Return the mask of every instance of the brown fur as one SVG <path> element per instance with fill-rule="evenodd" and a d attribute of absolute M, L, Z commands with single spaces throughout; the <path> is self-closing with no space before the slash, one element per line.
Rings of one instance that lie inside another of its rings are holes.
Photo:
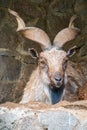
<path fill-rule="evenodd" d="M 54 75 L 56 71 L 60 72 L 63 77 L 65 75 L 64 71 L 63 73 L 62 64 L 64 60 L 66 57 L 66 52 L 61 50 L 60 51 L 55 48 L 54 48 L 49 51 L 47 51 L 41 52 L 40 56 L 42 61 L 42 56 L 44 60 L 45 58 L 47 68 L 43 68 L 40 64 L 40 62 L 37 68 L 32 74 L 29 81 L 28 82 L 24 90 L 24 93 L 22 99 L 20 103 L 26 103 L 30 101 L 40 101 L 44 102 L 48 104 L 52 104 L 50 95 L 49 90 L 49 84 L 54 84 L 58 89 L 61 85 L 59 87 L 57 84 L 55 80 L 55 76 Z M 66 80 L 67 76 L 66 78 L 66 75 L 64 80 Z M 48 70 L 45 69 L 49 68 L 48 69 Z M 60 83 L 62 84 L 62 82 Z"/>

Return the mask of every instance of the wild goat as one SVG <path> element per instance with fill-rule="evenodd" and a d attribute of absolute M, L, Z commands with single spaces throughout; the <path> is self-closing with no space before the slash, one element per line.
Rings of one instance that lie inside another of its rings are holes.
<path fill-rule="evenodd" d="M 54 39 L 53 44 L 53 46 L 47 34 L 42 30 L 38 28 L 34 27 L 25 27 L 25 23 L 24 22 L 21 18 L 16 12 L 9 9 L 9 12 L 16 17 L 17 23 L 18 21 L 18 26 L 17 31 L 22 33 L 25 37 L 38 43 L 41 45 L 43 51 L 39 54 L 38 54 L 36 50 L 32 48 L 30 49 L 29 50 L 30 55 L 34 58 L 38 60 L 38 65 L 36 69 L 32 74 L 30 78 L 30 79 L 25 87 L 23 96 L 21 101 L 19 102 L 22 104 L 27 103 L 31 101 L 39 101 L 43 102 L 47 104 L 54 104 L 60 101 L 62 98 L 64 91 L 65 85 L 67 81 L 67 77 L 66 70 L 68 58 L 74 54 L 76 47 L 77 46 L 70 48 L 68 52 L 66 52 L 63 50 L 62 49 L 63 45 L 69 41 L 74 39 L 76 37 L 80 30 L 78 28 L 74 27 L 74 21 L 76 18 L 76 16 L 75 15 L 71 17 L 69 25 L 70 26 L 66 28 L 59 32 Z"/>

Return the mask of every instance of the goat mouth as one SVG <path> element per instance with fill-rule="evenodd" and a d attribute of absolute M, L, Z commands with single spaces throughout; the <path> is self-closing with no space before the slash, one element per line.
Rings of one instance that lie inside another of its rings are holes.
<path fill-rule="evenodd" d="M 56 82 L 58 83 L 51 82 L 49 86 L 50 86 L 51 89 L 56 90 L 62 87 L 60 86 L 63 86 L 64 82 Z"/>
<path fill-rule="evenodd" d="M 52 91 L 56 91 L 64 89 L 65 85 L 63 84 L 62 84 L 59 86 L 54 84 L 50 84 L 50 87 Z"/>
<path fill-rule="evenodd" d="M 60 88 L 61 86 L 62 85 L 50 84 L 50 88 L 53 90 L 56 90 Z"/>
<path fill-rule="evenodd" d="M 59 81 L 58 81 L 54 78 L 53 77 L 49 77 L 49 85 L 51 89 L 57 89 L 61 87 L 64 83 L 64 77 L 61 77 L 63 78 Z"/>

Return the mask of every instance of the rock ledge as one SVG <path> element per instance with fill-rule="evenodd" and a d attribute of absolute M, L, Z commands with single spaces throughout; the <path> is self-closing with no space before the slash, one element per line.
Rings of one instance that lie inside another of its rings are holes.
<path fill-rule="evenodd" d="M 72 103 L 66 102 L 64 101 L 60 103 L 55 105 L 49 105 L 49 106 L 42 103 L 37 102 L 32 102 L 29 104 L 22 105 L 9 102 L 0 105 L 0 130 L 83 130 L 81 129 L 87 130 L 87 101 L 79 101 Z"/>

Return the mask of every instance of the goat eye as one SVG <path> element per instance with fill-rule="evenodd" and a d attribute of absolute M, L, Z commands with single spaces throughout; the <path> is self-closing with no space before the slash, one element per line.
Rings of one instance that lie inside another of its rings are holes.
<path fill-rule="evenodd" d="M 39 62 L 39 64 L 42 69 L 46 69 L 46 71 L 48 67 L 46 61 L 42 60 Z"/>
<path fill-rule="evenodd" d="M 46 63 L 45 61 L 41 60 L 39 63 L 41 67 L 45 67 Z"/>
<path fill-rule="evenodd" d="M 45 61 L 40 61 L 40 64 L 45 65 L 46 64 Z"/>

